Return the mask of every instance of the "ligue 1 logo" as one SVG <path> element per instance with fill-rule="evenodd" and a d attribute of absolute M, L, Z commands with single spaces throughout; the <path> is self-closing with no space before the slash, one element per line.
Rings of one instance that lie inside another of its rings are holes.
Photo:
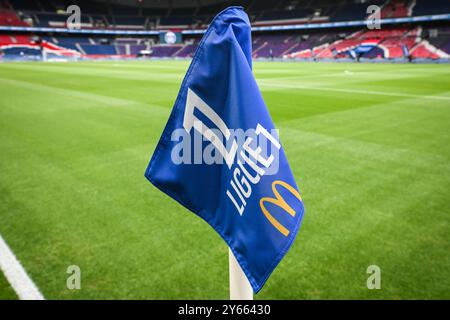
<path fill-rule="evenodd" d="M 269 131 L 258 123 L 255 129 L 237 130 L 230 129 L 221 117 L 215 112 L 213 107 L 209 105 L 196 94 L 192 89 L 188 88 L 182 128 L 175 129 L 172 133 L 171 140 L 176 142 L 171 152 L 171 159 L 176 165 L 185 164 L 224 164 L 232 173 L 232 177 L 228 182 L 226 194 L 240 216 L 243 215 L 252 192 L 257 186 L 263 176 L 277 174 L 279 167 L 279 151 L 281 146 L 278 140 L 278 134 L 276 130 Z M 274 197 L 264 197 L 260 199 L 259 205 L 264 215 L 275 228 L 286 237 L 291 233 L 267 210 L 266 203 L 270 203 L 295 217 L 296 212 L 281 195 L 279 191 L 280 187 L 289 192 L 301 202 L 301 196 L 295 188 L 280 179 L 272 182 L 272 190 Z M 194 137 L 194 150 L 192 150 L 190 131 L 198 132 L 203 138 L 198 142 Z M 210 145 L 202 149 L 203 141 L 209 141 Z M 218 129 L 213 129 L 210 125 Z M 193 154 L 194 159 L 190 159 Z"/>
<path fill-rule="evenodd" d="M 171 31 L 169 31 L 165 33 L 164 38 L 165 42 L 169 44 L 172 44 L 176 43 L 177 38 L 175 33 Z"/>

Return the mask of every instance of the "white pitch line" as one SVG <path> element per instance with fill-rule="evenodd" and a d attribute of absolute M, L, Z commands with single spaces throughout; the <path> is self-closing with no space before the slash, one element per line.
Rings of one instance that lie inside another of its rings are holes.
<path fill-rule="evenodd" d="M 258 82 L 261 88 L 267 88 L 274 87 L 272 88 L 293 89 L 303 89 L 312 90 L 327 91 L 347 93 L 351 93 L 372 95 L 393 96 L 399 97 L 414 98 L 424 99 L 445 100 L 450 100 L 450 96 L 427 95 L 423 95 L 403 93 L 388 92 L 384 91 L 362 90 L 357 89 L 335 88 L 329 87 L 313 86 L 298 84 L 284 84 L 271 82 L 262 80 Z"/>
<path fill-rule="evenodd" d="M 32 280 L 26 272 L 21 264 L 17 259 L 0 234 L 0 268 L 3 272 L 6 278 L 15 291 L 18 296 L 20 300 L 44 300 L 43 296 Z"/>

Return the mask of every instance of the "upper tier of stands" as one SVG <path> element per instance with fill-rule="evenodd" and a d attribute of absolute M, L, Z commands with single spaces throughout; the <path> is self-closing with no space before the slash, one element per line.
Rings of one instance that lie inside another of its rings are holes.
<path fill-rule="evenodd" d="M 256 25 L 294 23 L 312 23 L 320 21 L 345 21 L 362 20 L 367 17 L 368 2 L 361 3 L 361 0 L 310 0 L 306 1 L 290 0 L 275 1 L 271 0 L 243 0 L 237 1 L 225 0 L 219 4 L 199 6 L 199 2 L 193 1 L 193 7 L 183 8 L 156 8 L 142 7 L 138 1 L 134 7 L 114 4 L 107 2 L 98 2 L 90 0 L 0 0 L 0 25 L 31 25 L 46 27 L 50 26 L 57 27 L 64 26 L 67 19 L 65 10 L 69 5 L 76 4 L 81 8 L 82 16 L 82 28 L 148 29 L 187 28 L 205 27 L 214 15 L 231 4 L 238 4 L 243 6 L 249 15 L 252 23 Z M 450 0 L 371 0 L 370 4 L 379 5 L 382 9 L 381 16 L 386 18 L 450 13 Z"/>
<path fill-rule="evenodd" d="M 81 8 L 82 14 L 81 18 L 82 28 L 106 28 L 140 30 L 147 29 L 163 29 L 204 28 L 218 12 L 232 3 L 242 5 L 248 13 L 253 25 L 299 24 L 332 21 L 349 21 L 366 19 L 369 2 L 360 0 L 256 0 L 224 1 L 217 4 L 200 6 L 201 1 L 192 1 L 195 6 L 184 8 L 150 8 L 140 6 L 138 1 L 133 7 L 89 0 L 0 0 L 0 25 L 13 26 L 21 26 L 66 27 L 67 16 L 64 12 L 69 5 L 76 4 Z M 402 58 L 406 49 L 415 58 L 434 58 L 447 57 L 450 50 L 449 29 L 439 28 L 434 32 L 414 26 L 383 29 L 374 31 L 362 30 L 358 32 L 328 31 L 322 33 L 318 32 L 253 34 L 253 56 L 257 58 L 280 57 L 315 58 L 332 58 L 347 57 L 353 50 L 368 43 L 374 48 L 362 55 L 368 58 Z M 91 56 L 119 55 L 126 56 L 135 56 L 143 50 L 152 51 L 151 55 L 157 57 L 188 57 L 193 55 L 197 46 L 197 39 L 189 39 L 185 43 L 173 45 L 159 45 L 155 39 L 111 38 L 101 41 L 99 37 L 47 36 L 43 38 L 48 45 L 55 45 L 48 50 L 75 52 L 80 55 Z M 450 0 L 371 0 L 370 4 L 380 5 L 382 18 L 390 18 L 450 13 Z M 19 45 L 27 45 L 34 50 L 39 50 L 29 36 L 15 35 L 0 35 L 0 45 L 14 51 L 20 50 Z"/>

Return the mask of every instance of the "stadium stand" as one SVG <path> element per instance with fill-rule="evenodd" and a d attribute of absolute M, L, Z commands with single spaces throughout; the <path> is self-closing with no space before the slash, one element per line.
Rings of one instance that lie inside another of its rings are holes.
<path fill-rule="evenodd" d="M 406 52 L 412 55 L 413 58 L 430 59 L 448 58 L 448 53 L 444 50 L 440 49 L 421 37 L 422 30 L 419 26 L 412 29 L 401 29 L 375 30 L 364 32 L 360 31 L 349 35 L 344 38 L 335 41 L 318 44 L 312 48 L 308 48 L 304 47 L 300 50 L 288 54 L 287 57 L 294 58 L 313 58 L 317 59 L 351 57 L 355 53 L 361 57 L 371 59 L 375 58 L 396 59 L 405 58 Z"/>
<path fill-rule="evenodd" d="M 159 46 L 155 46 L 152 48 L 152 52 L 151 56 L 156 57 L 171 57 L 176 55 L 176 53 L 180 51 L 183 47 L 183 45 L 163 45 Z"/>
<path fill-rule="evenodd" d="M 178 57 L 186 58 L 187 57 L 192 57 L 197 47 L 197 45 L 195 44 L 189 44 L 185 46 L 184 45 L 182 49 L 175 53 L 175 56 Z"/>
<path fill-rule="evenodd" d="M 416 4 L 415 4 L 413 12 L 415 16 L 417 16 L 435 14 L 449 13 L 450 11 L 450 1 L 446 0 L 416 0 Z"/>
<path fill-rule="evenodd" d="M 0 13 L 0 25 L 9 26 L 28 26 L 28 24 L 21 20 L 17 15 L 15 11 L 5 10 L 1 10 Z"/>
<path fill-rule="evenodd" d="M 450 54 L 450 28 L 436 28 L 434 29 L 428 29 L 427 32 L 427 39 L 430 43 L 444 52 L 448 54 Z"/>
<path fill-rule="evenodd" d="M 192 56 L 197 46 L 200 34 L 183 34 L 183 43 L 169 44 L 159 43 L 158 32 L 167 30 L 178 31 L 205 28 L 214 14 L 237 1 L 204 1 L 178 7 L 172 5 L 172 1 L 162 0 L 156 4 L 145 0 L 126 6 L 126 1 L 50 0 L 0 0 L 0 26 L 66 28 L 67 15 L 64 8 L 75 2 L 82 10 L 81 29 L 124 30 L 133 33 L 125 37 L 121 35 L 111 36 L 104 41 L 102 35 L 76 36 L 62 32 L 55 34 L 39 33 L 43 44 L 56 46 L 48 51 L 74 55 L 84 58 L 133 57 L 140 56 L 142 52 L 149 52 L 151 57 L 187 58 Z M 371 30 L 361 27 L 317 29 L 312 28 L 299 31 L 253 32 L 253 58 L 332 59 L 403 59 L 408 57 L 415 59 L 448 59 L 450 45 L 448 24 L 425 24 L 409 23 L 401 26 L 387 26 L 379 30 Z M 333 22 L 360 21 L 366 19 L 368 2 L 363 0 L 319 0 L 313 1 L 283 0 L 275 2 L 268 0 L 243 0 L 237 2 L 246 8 L 253 26 L 259 27 L 308 24 L 313 26 L 318 23 Z M 369 3 L 381 6 L 381 17 L 386 19 L 434 14 L 450 14 L 450 0 L 373 0 Z M 5 33 L 0 35 L 0 49 L 4 52 L 24 52 L 21 56 L 26 55 L 28 48 L 36 50 L 36 42 L 31 38 L 37 34 L 9 34 Z M 141 36 L 132 32 L 154 30 L 152 35 Z"/>
<path fill-rule="evenodd" d="M 381 18 L 396 18 L 400 17 L 411 16 L 412 12 L 412 7 L 414 6 L 414 2 L 412 1 L 410 2 L 402 0 L 393 0 L 389 2 L 388 2 L 382 7 L 381 12 Z"/>

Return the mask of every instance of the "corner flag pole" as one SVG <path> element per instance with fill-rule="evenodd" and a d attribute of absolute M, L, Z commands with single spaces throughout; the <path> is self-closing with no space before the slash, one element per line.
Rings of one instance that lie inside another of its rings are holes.
<path fill-rule="evenodd" d="M 253 290 L 246 276 L 238 263 L 230 248 L 229 251 L 229 271 L 230 293 L 230 300 L 253 300 Z"/>

